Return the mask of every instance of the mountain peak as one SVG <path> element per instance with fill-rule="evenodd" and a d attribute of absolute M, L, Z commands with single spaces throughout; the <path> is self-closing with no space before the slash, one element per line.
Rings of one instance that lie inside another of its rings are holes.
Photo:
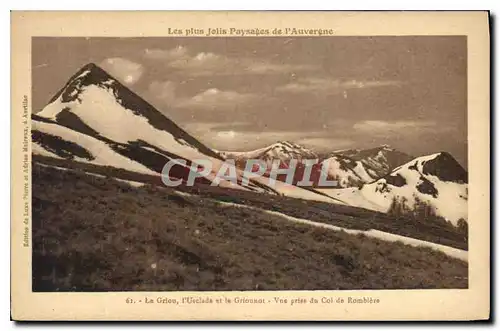
<path fill-rule="evenodd" d="M 94 63 L 93 62 L 89 62 L 91 63 L 88 63 L 84 66 L 83 66 L 81 70 L 87 69 L 85 70 L 90 70 L 94 68 L 98 68 L 102 70 L 101 68 Z"/>
<path fill-rule="evenodd" d="M 288 140 L 281 140 L 270 146 L 269 147 L 268 149 L 280 149 L 284 151 L 287 150 L 294 152 L 307 153 L 305 154 L 311 155 L 315 154 L 314 152 L 306 147 Z"/>
<path fill-rule="evenodd" d="M 302 148 L 302 146 L 295 143 L 291 141 L 285 140 L 279 140 L 281 141 L 276 141 L 278 142 L 272 145 L 274 146 L 278 146 L 283 145 L 296 148 Z"/>
<path fill-rule="evenodd" d="M 396 168 L 390 173 L 376 181 L 362 186 L 363 198 L 374 204 L 381 207 L 381 211 L 391 212 L 392 208 L 403 208 L 395 211 L 399 213 L 406 208 L 410 213 L 419 212 L 424 207 L 430 211 L 425 213 L 425 218 L 431 218 L 435 215 L 442 217 L 455 224 L 460 218 L 467 219 L 467 200 L 468 194 L 467 173 L 449 153 L 440 152 L 415 158 Z"/>
<path fill-rule="evenodd" d="M 78 70 L 76 72 L 73 76 L 72 78 L 80 75 L 86 71 L 90 71 L 91 72 L 95 70 L 104 70 L 101 68 L 96 64 L 92 62 L 91 62 L 89 63 L 88 63 L 83 66 Z M 70 77 L 70 81 L 72 80 Z"/>
<path fill-rule="evenodd" d="M 390 175 L 396 174 L 405 169 L 415 171 L 423 175 L 428 175 L 436 177 L 440 180 L 446 182 L 453 182 L 462 184 L 467 183 L 468 177 L 467 171 L 454 159 L 452 155 L 447 152 L 440 152 L 418 157 L 410 161 L 405 164 L 394 169 Z"/>
<path fill-rule="evenodd" d="M 85 76 L 89 76 L 98 77 L 106 79 L 108 78 L 112 78 L 110 74 L 106 72 L 106 71 L 96 64 L 92 62 L 88 63 L 84 66 L 78 71 L 77 72 L 76 77 L 80 73 L 81 76 L 85 72 Z"/>
<path fill-rule="evenodd" d="M 422 173 L 433 175 L 444 181 L 448 181 L 462 183 L 466 183 L 468 179 L 468 175 L 466 170 L 458 163 L 452 155 L 447 152 L 440 152 L 433 155 L 423 162 L 422 169 Z"/>
<path fill-rule="evenodd" d="M 52 103 L 60 98 L 62 102 L 70 102 L 76 100 L 83 87 L 94 84 L 111 86 L 116 80 L 104 70 L 94 63 L 88 63 L 77 71 L 68 81 L 66 85 L 59 91 L 54 96 L 48 103 Z"/>
<path fill-rule="evenodd" d="M 203 154 L 220 160 L 221 156 L 215 153 L 177 125 L 162 113 L 127 87 L 94 63 L 88 63 L 77 71 L 44 109 L 37 113 L 38 117 L 50 120 L 68 128 L 89 135 L 102 135 L 106 132 L 117 139 L 121 139 L 126 133 L 117 125 L 116 120 L 123 121 L 127 120 L 131 123 L 144 123 L 144 118 L 148 124 L 142 128 L 144 132 L 155 132 L 153 136 L 161 132 L 167 132 L 178 143 L 182 145 L 189 145 Z M 135 124 L 129 124 L 129 128 L 134 127 Z M 126 138 L 129 142 L 135 140 Z M 106 116 L 102 116 L 105 111 Z M 138 120 L 139 116 L 143 120 Z"/>

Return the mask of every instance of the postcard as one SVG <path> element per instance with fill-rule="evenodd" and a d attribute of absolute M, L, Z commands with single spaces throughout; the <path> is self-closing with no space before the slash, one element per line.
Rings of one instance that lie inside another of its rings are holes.
<path fill-rule="evenodd" d="M 18 321 L 103 320 L 132 321 L 429 321 L 484 320 L 490 317 L 490 83 L 489 13 L 480 11 L 445 12 L 185 12 L 13 11 L 11 15 L 12 37 L 12 102 L 11 317 Z"/>

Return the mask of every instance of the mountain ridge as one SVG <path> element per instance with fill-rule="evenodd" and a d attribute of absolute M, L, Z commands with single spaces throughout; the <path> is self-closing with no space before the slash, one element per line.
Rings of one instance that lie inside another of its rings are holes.
<path fill-rule="evenodd" d="M 277 141 L 277 142 L 258 149 L 243 152 L 229 151 L 217 151 L 226 159 L 235 159 L 241 168 L 245 166 L 245 161 L 249 159 L 260 159 L 266 162 L 269 168 L 272 164 L 273 160 L 278 160 L 281 162 L 288 163 L 293 158 L 300 160 L 307 159 L 315 159 L 321 166 L 325 164 L 329 177 L 338 180 L 338 187 L 351 187 L 374 181 L 389 173 L 395 167 L 413 158 L 407 154 L 396 150 L 386 144 L 379 146 L 366 149 L 347 149 L 324 153 L 320 153 L 300 145 L 291 141 Z M 275 151 L 285 151 L 280 153 Z"/>
<path fill-rule="evenodd" d="M 467 173 L 449 153 L 441 152 L 416 158 L 396 168 L 390 173 L 370 183 L 364 184 L 359 188 L 339 190 L 321 190 L 349 204 L 386 213 L 408 213 L 412 214 L 421 211 L 425 208 L 425 217 L 441 217 L 455 225 L 461 220 L 468 221 L 467 206 L 468 194 Z M 443 176 L 450 164 L 456 167 L 452 174 L 445 178 Z"/>

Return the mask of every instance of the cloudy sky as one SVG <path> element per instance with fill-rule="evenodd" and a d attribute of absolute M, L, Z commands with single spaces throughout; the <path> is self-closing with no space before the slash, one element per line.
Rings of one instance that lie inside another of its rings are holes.
<path fill-rule="evenodd" d="M 366 148 L 387 144 L 415 156 L 447 150 L 467 167 L 466 39 L 462 37 L 340 37 L 199 38 L 33 38 L 32 60 L 33 86 L 32 100 L 34 111 L 39 111 L 79 68 L 90 62 L 98 64 L 182 127 L 208 145 L 218 150 L 251 150 L 282 140 L 290 140 L 320 151 L 328 151 L 346 148 Z"/>

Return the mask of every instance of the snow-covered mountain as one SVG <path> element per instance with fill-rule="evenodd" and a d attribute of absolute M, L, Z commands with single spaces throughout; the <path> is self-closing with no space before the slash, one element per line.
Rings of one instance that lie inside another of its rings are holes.
<path fill-rule="evenodd" d="M 359 186 L 362 184 L 371 182 L 378 178 L 376 175 L 374 170 L 362 162 L 340 155 L 335 155 L 322 161 L 322 163 L 328 170 L 329 177 L 337 181 L 338 183 L 338 187 L 354 187 Z"/>
<path fill-rule="evenodd" d="M 235 160 L 236 165 L 241 168 L 246 168 L 246 160 L 262 160 L 267 167 L 264 175 L 267 176 L 271 174 L 273 163 L 278 163 L 280 169 L 289 168 L 291 160 L 297 160 L 292 182 L 295 185 L 302 181 L 306 168 L 304 160 L 313 160 L 314 164 L 311 170 L 310 179 L 312 183 L 311 187 L 318 187 L 322 170 L 322 165 L 321 160 L 315 152 L 301 145 L 288 141 L 277 141 L 279 142 L 266 147 L 246 152 L 218 152 L 221 156 L 227 160 Z M 283 174 L 275 176 L 279 181 L 287 181 L 287 176 Z M 333 177 L 328 175 L 327 180 L 333 180 Z"/>
<path fill-rule="evenodd" d="M 204 177 L 201 182 L 212 183 L 216 172 L 223 162 L 219 155 L 190 135 L 149 104 L 96 65 L 88 64 L 76 73 L 61 90 L 57 93 L 46 107 L 32 117 L 32 136 L 34 153 L 100 165 L 105 165 L 148 174 L 160 174 L 166 162 L 172 159 L 186 159 L 186 165 L 178 164 L 170 171 L 177 178 L 186 179 L 192 161 L 198 159 L 207 159 L 213 162 L 213 171 Z M 223 179 L 219 185 L 235 188 L 243 188 Z M 265 186 L 252 183 L 249 187 L 255 190 L 268 190 Z"/>
<path fill-rule="evenodd" d="M 394 149 L 387 145 L 383 145 L 378 147 L 366 149 L 349 149 L 332 152 L 332 156 L 343 156 L 361 162 L 366 169 L 368 176 L 375 179 L 386 175 L 392 171 L 395 168 L 413 159 L 414 157 Z"/>
<path fill-rule="evenodd" d="M 315 159 L 321 167 L 326 166 L 329 180 L 337 180 L 339 188 L 356 187 L 366 183 L 370 183 L 387 174 L 394 168 L 412 159 L 413 158 L 404 153 L 395 150 L 385 145 L 375 148 L 362 150 L 358 149 L 352 149 L 337 151 L 325 154 L 320 154 L 300 145 L 287 141 L 280 141 L 269 146 L 255 150 L 246 152 L 217 152 L 226 159 L 234 159 L 240 167 L 244 167 L 247 159 L 259 159 L 265 161 L 269 169 L 275 159 L 286 165 L 291 159 L 296 159 L 299 161 L 306 159 Z"/>
<path fill-rule="evenodd" d="M 216 180 L 216 174 L 224 163 L 224 159 L 220 155 L 197 140 L 148 103 L 103 70 L 94 64 L 88 64 L 76 73 L 68 82 L 39 113 L 32 115 L 32 150 L 34 154 L 105 166 L 110 166 L 140 173 L 160 175 L 165 164 L 172 159 L 183 159 L 185 164 L 176 164 L 170 171 L 171 177 L 187 179 L 193 161 L 201 159 L 212 161 L 212 172 L 196 182 L 211 184 Z M 332 201 L 332 199 L 308 190 L 279 182 L 274 185 L 269 185 L 269 179 L 264 177 L 253 178 L 247 185 L 242 185 L 243 171 L 237 169 L 237 183 L 217 177 L 218 186 L 257 191 L 303 198 Z"/>
<path fill-rule="evenodd" d="M 405 164 L 396 168 L 389 174 L 374 182 L 363 185 L 361 189 L 349 188 L 338 190 L 320 190 L 351 205 L 386 212 L 403 213 L 412 212 L 410 213 L 421 212 L 442 217 L 456 225 L 460 219 L 467 220 L 468 174 L 452 156 L 444 152 L 416 158 Z"/>
<path fill-rule="evenodd" d="M 260 159 L 271 165 L 273 160 L 288 161 L 292 159 L 302 160 L 303 159 L 317 159 L 318 157 L 316 153 L 305 147 L 289 141 L 277 141 L 279 142 L 266 147 L 246 152 L 240 152 L 218 151 L 222 156 L 227 159 L 243 160 L 252 159 Z"/>

